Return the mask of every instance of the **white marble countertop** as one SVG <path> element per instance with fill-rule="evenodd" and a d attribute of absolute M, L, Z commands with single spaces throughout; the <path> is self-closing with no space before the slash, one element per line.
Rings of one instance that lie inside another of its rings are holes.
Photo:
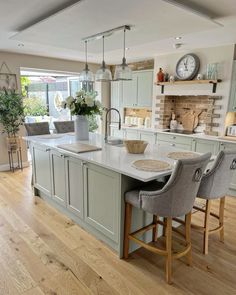
<path fill-rule="evenodd" d="M 67 134 L 57 134 L 38 136 L 34 136 L 24 137 L 24 139 L 35 144 L 40 145 L 54 149 L 58 151 L 63 154 L 72 156 L 86 162 L 92 163 L 111 170 L 131 177 L 142 181 L 147 182 L 170 174 L 172 170 L 160 172 L 147 172 L 138 170 L 132 167 L 133 161 L 143 159 L 157 159 L 161 160 L 166 161 L 173 166 L 175 161 L 166 157 L 168 153 L 174 151 L 179 151 L 174 147 L 168 145 L 160 147 L 157 145 L 153 145 L 149 144 L 144 154 L 130 154 L 126 151 L 125 147 L 114 146 L 110 145 L 104 143 L 103 136 L 98 134 L 91 133 L 89 141 L 81 141 L 81 143 L 85 143 L 95 145 L 103 148 L 102 150 L 93 152 L 79 153 L 75 153 L 64 150 L 57 147 L 58 145 L 65 144 L 74 143 L 75 139 L 73 135 Z"/>

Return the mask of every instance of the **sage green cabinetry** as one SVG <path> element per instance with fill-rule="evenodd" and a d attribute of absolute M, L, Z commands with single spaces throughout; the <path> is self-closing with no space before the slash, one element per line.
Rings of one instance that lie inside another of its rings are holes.
<path fill-rule="evenodd" d="M 41 191 L 48 196 L 51 196 L 51 185 L 50 154 L 50 149 L 46 147 L 38 145 L 31 145 L 31 150 L 33 169 L 33 175 L 34 187 L 39 190 Z"/>
<path fill-rule="evenodd" d="M 181 149 L 188 150 L 192 150 L 192 138 L 190 137 L 181 136 L 170 134 L 158 133 L 157 136 L 157 144 L 161 146 L 168 145 Z"/>
<path fill-rule="evenodd" d="M 138 140 L 140 139 L 140 135 L 138 131 L 139 130 L 135 130 L 127 129 L 125 131 L 125 139 L 132 140 Z"/>
<path fill-rule="evenodd" d="M 66 189 L 67 209 L 74 214 L 82 219 L 83 219 L 84 213 L 83 186 L 83 163 L 81 160 L 71 157 L 66 157 L 65 160 Z"/>
<path fill-rule="evenodd" d="M 64 154 L 62 154 L 54 150 L 51 150 L 50 154 L 51 166 L 51 193 L 52 199 L 61 205 L 65 207 L 66 205 L 66 189 L 65 168 L 65 158 Z"/>
<path fill-rule="evenodd" d="M 84 174 L 84 196 L 85 210 L 84 215 L 85 221 L 106 236 L 112 240 L 118 242 L 119 233 L 118 229 L 119 225 L 118 219 L 119 211 L 119 201 L 121 192 L 120 189 L 120 174 L 110 170 L 89 163 L 84 164 L 85 171 Z"/>
<path fill-rule="evenodd" d="M 218 153 L 219 149 L 219 142 L 217 141 L 209 140 L 194 138 L 193 141 L 193 150 L 200 153 L 205 153 L 210 152 L 213 154 L 211 155 L 216 155 Z"/>
<path fill-rule="evenodd" d="M 156 144 L 156 133 L 150 132 L 141 131 L 139 132 L 140 136 L 140 140 L 142 140 L 146 141 L 151 144 Z"/>
<path fill-rule="evenodd" d="M 231 82 L 230 97 L 229 101 L 228 110 L 229 111 L 235 112 L 236 110 L 236 61 L 234 61 L 233 64 L 232 77 Z"/>
<path fill-rule="evenodd" d="M 153 71 L 151 70 L 145 70 L 147 71 L 133 72 L 132 79 L 132 81 L 123 81 L 123 106 L 126 107 L 152 107 L 153 85 Z"/>

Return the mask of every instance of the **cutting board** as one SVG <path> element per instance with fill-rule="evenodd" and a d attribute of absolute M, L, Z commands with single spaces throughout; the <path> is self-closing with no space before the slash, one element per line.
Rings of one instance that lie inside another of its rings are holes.
<path fill-rule="evenodd" d="M 78 153 L 83 153 L 87 152 L 98 151 L 102 149 L 103 148 L 92 145 L 79 143 L 77 142 L 78 143 L 66 144 L 58 145 L 57 147 L 71 152 Z"/>
<path fill-rule="evenodd" d="M 193 131 L 195 122 L 195 115 L 193 111 L 189 111 L 185 113 L 184 112 L 182 119 L 182 123 L 184 130 L 191 131 Z"/>

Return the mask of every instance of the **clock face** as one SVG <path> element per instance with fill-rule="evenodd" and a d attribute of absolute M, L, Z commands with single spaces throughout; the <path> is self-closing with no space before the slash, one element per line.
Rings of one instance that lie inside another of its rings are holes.
<path fill-rule="evenodd" d="M 200 64 L 199 58 L 196 55 L 192 54 L 188 54 L 184 56 L 183 56 L 178 62 L 176 66 L 176 73 L 177 77 L 181 80 L 190 80 L 194 78 L 198 73 L 199 68 Z"/>

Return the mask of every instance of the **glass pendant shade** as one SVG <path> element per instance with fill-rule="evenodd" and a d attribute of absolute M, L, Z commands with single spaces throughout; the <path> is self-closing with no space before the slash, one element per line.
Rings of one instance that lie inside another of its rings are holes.
<path fill-rule="evenodd" d="M 132 71 L 129 67 L 126 62 L 125 53 L 125 29 L 124 32 L 124 42 L 123 55 L 122 64 L 116 66 L 114 77 L 114 80 L 117 81 L 121 80 L 125 81 L 128 80 L 132 80 Z"/>
<path fill-rule="evenodd" d="M 106 66 L 104 59 L 104 35 L 103 38 L 103 59 L 102 64 L 100 68 L 96 73 L 95 78 L 96 81 L 104 82 L 108 82 L 112 80 L 112 76 L 111 72 Z"/>
<path fill-rule="evenodd" d="M 89 70 L 87 60 L 87 41 L 85 41 L 85 47 L 86 61 L 84 70 L 80 73 L 79 77 L 79 81 L 82 82 L 94 82 L 94 76 L 93 72 Z"/>

